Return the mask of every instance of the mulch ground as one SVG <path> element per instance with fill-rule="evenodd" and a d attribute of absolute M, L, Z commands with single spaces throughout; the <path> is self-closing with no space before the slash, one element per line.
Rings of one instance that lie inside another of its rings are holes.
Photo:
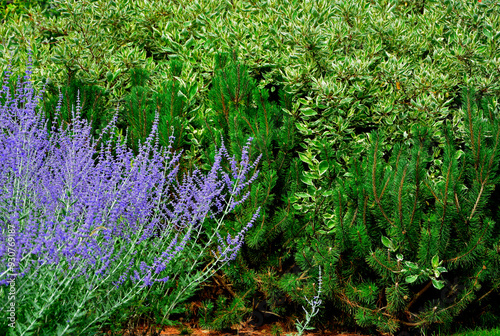
<path fill-rule="evenodd" d="M 197 328 L 193 326 L 193 323 L 182 323 L 184 327 L 164 327 L 160 332 L 156 333 L 151 330 L 152 328 L 148 329 L 147 326 L 143 325 L 136 328 L 119 334 L 121 336 L 169 336 L 180 335 L 203 336 L 253 336 L 268 335 L 285 336 L 288 334 L 295 336 L 299 335 L 297 331 L 286 331 L 286 327 L 281 322 L 277 322 L 273 325 L 265 325 L 258 327 L 254 327 L 250 325 L 246 324 L 240 329 L 234 329 L 223 331 L 213 331 L 201 328 Z M 339 331 L 317 330 L 312 331 L 307 331 L 302 334 L 304 336 L 374 336 L 356 332 Z M 279 326 L 282 330 L 280 334 L 273 333 L 273 326 Z M 190 332 L 181 332 L 184 329 Z M 110 331 L 109 333 L 103 335 L 111 335 Z"/>

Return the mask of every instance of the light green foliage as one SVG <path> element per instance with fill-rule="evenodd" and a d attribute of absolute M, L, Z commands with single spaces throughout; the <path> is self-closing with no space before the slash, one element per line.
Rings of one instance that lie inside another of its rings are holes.
<path fill-rule="evenodd" d="M 199 81 L 201 96 L 207 91 L 204 79 L 211 73 L 213 56 L 217 50 L 236 48 L 245 57 L 251 71 L 264 76 L 260 86 L 277 82 L 281 73 L 283 83 L 298 97 L 310 96 L 310 104 L 298 103 L 292 112 L 308 118 L 331 117 L 330 137 L 351 138 L 352 126 L 359 118 L 369 128 L 385 123 L 398 139 L 403 139 L 404 125 L 416 120 L 434 122 L 436 118 L 426 118 L 430 115 L 446 117 L 459 85 L 464 83 L 464 74 L 473 74 L 476 85 L 493 93 L 498 91 L 495 63 L 482 62 L 497 51 L 499 24 L 494 5 L 465 2 L 427 2 L 423 15 L 414 10 L 417 5 L 383 0 L 374 4 L 362 1 L 344 3 L 325 1 L 292 5 L 282 2 L 266 6 L 241 2 L 232 7 L 224 3 L 208 2 L 202 6 L 197 4 L 185 5 L 169 2 L 75 1 L 52 1 L 60 16 L 49 20 L 32 9 L 33 20 L 25 16 L 18 22 L 11 22 L 0 28 L 1 35 L 14 36 L 2 42 L 2 70 L 6 67 L 7 55 L 3 54 L 6 49 L 15 50 L 14 64 L 23 66 L 27 42 L 21 40 L 19 32 L 24 32 L 36 46 L 34 79 L 39 87 L 41 78 L 50 78 L 55 83 L 62 83 L 64 79 L 62 72 L 67 67 L 77 71 L 76 75 L 86 83 L 94 83 L 110 91 L 111 97 L 104 107 L 114 110 L 116 102 L 123 101 L 131 67 L 143 64 L 152 75 L 152 86 L 156 90 L 167 73 L 164 60 L 178 58 L 186 62 L 182 80 L 186 83 Z M 322 130 L 304 126 L 317 134 Z"/>
<path fill-rule="evenodd" d="M 0 0 L 0 18 L 2 21 L 2 23 L 10 18 L 14 18 L 29 13 L 29 9 L 40 9 L 48 15 L 54 15 L 54 13 L 50 7 L 50 0 Z"/>

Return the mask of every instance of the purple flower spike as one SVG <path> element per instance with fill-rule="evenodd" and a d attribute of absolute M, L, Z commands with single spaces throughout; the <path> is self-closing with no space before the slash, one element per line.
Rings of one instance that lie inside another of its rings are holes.
<path fill-rule="evenodd" d="M 206 177 L 198 171 L 184 177 L 181 185 L 175 185 L 180 154 L 170 156 L 174 138 L 170 137 L 168 149 L 158 148 L 157 127 L 160 116 L 157 112 L 150 135 L 140 147 L 137 157 L 115 138 L 117 113 L 101 133 L 97 143 L 109 132 L 111 139 L 104 145 L 101 141 L 97 160 L 93 160 L 95 141 L 90 134 L 91 128 L 86 120 L 80 118 L 79 98 L 71 124 L 65 129 L 57 126 L 62 97 L 58 105 L 50 136 L 46 132 L 46 121 L 34 111 L 45 89 L 33 100 L 33 90 L 30 80 L 31 50 L 22 94 L 20 81 L 16 96 L 12 98 L 6 85 L 0 92 L 6 94 L 6 102 L 0 109 L 0 241 L 0 286 L 8 286 L 14 297 L 23 297 L 15 302 L 20 330 L 29 335 L 39 327 L 47 334 L 71 334 L 71 329 L 78 325 L 82 334 L 140 293 L 142 289 L 173 278 L 171 261 L 194 248 L 205 218 L 214 215 L 209 211 L 214 204 L 225 215 L 246 199 L 234 203 L 233 198 L 256 179 L 258 172 L 247 180 L 246 174 L 257 165 L 260 158 L 250 165 L 248 154 L 251 138 L 244 148 L 239 171 L 236 159 L 230 158 L 223 144 L 219 150 L 213 167 Z M 227 237 L 227 245 L 219 236 L 220 268 L 226 262 L 234 259 L 243 242 L 243 236 L 254 223 L 258 215 L 258 210 L 250 222 L 234 239 Z M 187 279 L 195 278 L 184 288 L 180 288 L 177 297 L 166 310 L 166 318 L 183 292 L 208 277 L 212 268 L 202 275 L 190 276 L 192 269 L 182 269 Z M 64 325 L 50 324 L 54 331 L 40 327 L 54 311 L 59 311 L 58 321 L 67 321 Z M 10 297 L 0 300 L 1 323 L 7 323 L 6 313 L 11 304 Z M 232 178 L 222 172 L 221 162 L 224 157 L 231 160 Z M 223 191 L 226 186 L 230 191 L 231 199 L 225 208 Z M 169 186 L 173 187 L 174 199 L 168 203 L 162 201 L 169 192 Z M 83 327 L 79 323 L 90 313 L 93 320 Z M 61 309 L 50 309 L 56 303 L 67 305 Z M 112 154 L 112 146 L 116 146 L 116 159 Z M 178 228 L 175 236 L 170 237 L 174 227 Z M 11 72 L 7 71 L 6 84 Z"/>

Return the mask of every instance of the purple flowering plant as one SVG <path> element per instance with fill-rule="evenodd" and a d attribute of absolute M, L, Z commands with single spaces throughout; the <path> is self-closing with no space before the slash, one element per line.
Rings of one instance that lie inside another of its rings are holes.
<path fill-rule="evenodd" d="M 7 85 L 5 106 L 0 104 L 0 246 L 0 332 L 12 335 L 57 335 L 94 334 L 109 322 L 110 317 L 124 307 L 129 307 L 154 288 L 161 288 L 178 279 L 178 285 L 161 307 L 162 321 L 167 321 L 178 305 L 196 290 L 197 286 L 235 257 L 243 242 L 243 235 L 258 217 L 259 209 L 248 224 L 234 239 L 228 236 L 224 241 L 217 232 L 225 215 L 247 199 L 249 192 L 242 196 L 242 191 L 257 178 L 258 170 L 246 181 L 246 174 L 259 163 L 260 157 L 250 165 L 248 151 L 252 138 L 243 149 L 241 163 L 230 157 L 223 143 L 216 156 L 215 163 L 207 176 L 202 176 L 198 170 L 183 177 L 182 183 L 175 185 L 180 153 L 170 157 L 172 137 L 168 149 L 158 148 L 157 128 L 158 112 L 150 135 L 136 157 L 120 141 L 116 146 L 116 159 L 110 154 L 117 115 L 101 133 L 98 142 L 110 130 L 111 139 L 101 146 L 98 159 L 92 159 L 95 151 L 87 122 L 80 119 L 79 102 L 71 124 L 64 130 L 53 122 L 51 136 L 47 134 L 43 116 L 36 116 L 35 109 L 39 96 L 33 101 L 33 89 L 30 81 L 31 49 L 26 73 L 27 87 L 18 82 L 17 96 L 11 98 Z M 204 246 L 197 241 L 203 231 L 204 218 L 222 213 L 217 227 Z M 211 251 L 215 259 L 201 271 L 199 259 L 211 244 L 215 234 L 218 239 L 218 254 Z M 231 176 L 221 170 L 221 162 L 224 156 L 231 162 Z M 164 201 L 171 185 L 175 192 L 173 201 Z M 226 186 L 230 196 L 225 208 L 222 203 Z M 217 212 L 210 211 L 213 203 L 217 206 Z M 57 113 L 63 98 L 61 94 Z"/>

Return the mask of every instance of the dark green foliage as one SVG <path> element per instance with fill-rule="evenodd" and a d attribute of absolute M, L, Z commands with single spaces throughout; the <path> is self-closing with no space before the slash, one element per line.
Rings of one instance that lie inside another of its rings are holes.
<path fill-rule="evenodd" d="M 64 130 L 70 124 L 73 118 L 72 114 L 76 114 L 77 98 L 80 102 L 80 112 L 82 118 L 89 121 L 91 126 L 91 133 L 94 139 L 98 139 L 99 130 L 101 130 L 107 125 L 109 121 L 106 117 L 106 112 L 103 107 L 103 98 L 110 94 L 101 88 L 95 85 L 86 85 L 80 80 L 76 78 L 75 74 L 69 71 L 67 84 L 60 89 L 56 88 L 53 84 L 49 83 L 46 88 L 45 97 L 41 105 L 40 111 L 44 111 L 45 120 L 48 121 L 47 129 L 49 136 L 51 133 L 51 128 L 57 109 L 59 98 L 61 93 L 63 97 L 59 112 L 59 117 L 57 121 L 58 128 L 62 122 Z"/>
<path fill-rule="evenodd" d="M 294 125 L 294 119 L 286 114 L 281 107 L 292 110 L 290 97 L 285 93 L 280 93 L 282 107 L 269 103 L 269 93 L 264 89 L 258 89 L 255 80 L 249 77 L 245 65 L 238 64 L 236 54 L 230 59 L 227 54 L 217 55 L 215 74 L 208 97 L 212 113 L 205 116 L 206 136 L 200 146 L 204 150 L 202 160 L 204 169 L 212 165 L 216 144 L 219 148 L 221 137 L 230 151 L 230 155 L 240 154 L 249 136 L 254 138 L 250 153 L 251 161 L 262 153 L 263 157 L 259 175 L 250 191 L 249 200 L 242 206 L 237 206 L 233 213 L 225 218 L 220 233 L 223 238 L 229 233 L 233 236 L 245 226 L 259 206 L 262 220 L 255 223 L 247 234 L 240 257 L 222 269 L 234 288 L 237 297 L 220 309 L 219 319 L 213 321 L 213 328 L 231 327 L 229 323 L 241 318 L 244 312 L 233 307 L 237 300 L 245 300 L 247 308 L 251 301 L 251 297 L 256 295 L 257 287 L 266 297 L 278 297 L 272 294 L 278 289 L 275 275 L 270 281 L 274 286 L 255 286 L 258 279 L 267 274 L 269 269 L 278 269 L 283 261 L 292 255 L 282 256 L 285 251 L 274 247 L 282 246 L 290 249 L 296 236 L 303 234 L 299 222 L 293 219 L 294 210 L 290 206 L 287 198 L 295 192 L 298 185 L 298 178 L 302 170 L 302 165 L 294 153 L 297 149 L 299 141 Z M 207 235 L 211 235 L 216 226 L 215 220 L 206 218 Z M 229 174 L 232 170 L 228 165 L 225 169 Z"/>
<path fill-rule="evenodd" d="M 214 305 L 212 302 L 208 301 L 203 301 L 199 311 L 200 320 L 199 323 L 201 327 L 205 329 L 209 329 L 211 328 L 209 322 L 209 321 L 213 319 L 213 313 Z"/>
<path fill-rule="evenodd" d="M 156 111 L 159 111 L 159 121 L 158 132 L 160 145 L 166 148 L 169 142 L 169 136 L 174 136 L 175 140 L 173 145 L 174 149 L 179 149 L 187 144 L 186 137 L 189 122 L 194 118 L 188 121 L 187 99 L 180 89 L 180 82 L 174 78 L 163 84 L 163 90 L 154 94 L 152 99 L 147 99 L 147 95 L 148 91 L 145 87 L 148 76 L 144 69 L 132 69 L 131 80 L 132 89 L 130 94 L 125 98 L 126 104 L 126 110 L 125 115 L 129 125 L 128 134 L 129 144 L 136 154 L 138 153 L 138 145 L 139 139 L 143 143 L 151 131 Z M 172 78 L 180 76 L 182 69 L 182 64 L 174 59 L 171 63 Z"/>
<path fill-rule="evenodd" d="M 237 297 L 229 302 L 227 298 L 221 295 L 218 300 L 216 305 L 217 309 L 215 310 L 214 317 L 209 323 L 211 329 L 220 331 L 234 325 L 242 322 L 241 316 L 251 313 L 252 309 L 247 308 L 242 298 Z"/>
<path fill-rule="evenodd" d="M 359 326 L 375 326 L 381 332 L 395 332 L 404 326 L 425 330 L 442 322 L 441 330 L 449 328 L 460 312 L 464 311 L 478 296 L 478 291 L 482 285 L 485 292 L 498 290 L 500 258 L 498 242 L 500 232 L 492 219 L 498 217 L 498 201 L 490 196 L 500 181 L 498 166 L 500 155 L 500 121 L 498 111 L 478 110 L 473 99 L 475 92 L 464 90 L 463 99 L 466 103 L 464 126 L 467 150 L 457 150 L 449 124 L 445 125 L 443 132 L 446 140 L 442 162 L 440 166 L 441 176 L 433 180 L 426 172 L 432 159 L 429 148 L 429 128 L 414 126 L 410 145 L 394 144 L 388 160 L 384 160 L 384 134 L 378 130 L 369 134 L 370 147 L 362 161 L 354 161 L 345 177 L 337 181 L 331 197 L 334 207 L 335 228 L 329 244 L 317 239 L 319 247 L 331 246 L 339 258 L 336 268 L 330 272 L 338 277 L 334 285 L 324 287 L 328 296 L 336 296 L 355 317 Z M 446 301 L 435 300 L 443 286 L 448 275 L 460 275 L 462 289 Z M 316 259 L 322 265 L 336 264 L 335 258 L 324 260 Z M 302 262 L 315 259 L 312 251 Z M 325 267 L 325 276 L 330 274 Z"/>

